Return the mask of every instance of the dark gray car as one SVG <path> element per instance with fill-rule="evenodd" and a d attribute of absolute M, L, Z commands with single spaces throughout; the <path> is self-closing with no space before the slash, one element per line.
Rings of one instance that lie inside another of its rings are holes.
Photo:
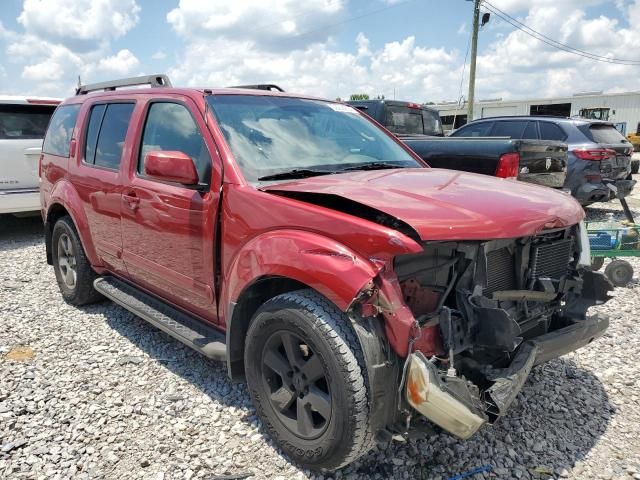
<path fill-rule="evenodd" d="M 635 183 L 631 178 L 631 157 L 634 146 L 621 134 L 617 131 L 612 123 L 588 119 L 533 116 L 515 116 L 513 117 L 492 117 L 471 122 L 452 133 L 452 137 L 508 137 L 516 139 L 534 139 L 562 141 L 568 145 L 568 169 L 565 187 L 583 205 L 609 200 L 616 195 L 607 187 L 608 183 L 614 184 L 626 197 L 631 192 Z"/>

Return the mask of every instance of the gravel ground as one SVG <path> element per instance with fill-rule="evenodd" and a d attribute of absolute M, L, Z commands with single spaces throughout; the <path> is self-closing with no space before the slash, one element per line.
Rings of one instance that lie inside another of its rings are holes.
<path fill-rule="evenodd" d="M 46 265 L 40 220 L 0 217 L 0 373 L 0 478 L 147 479 L 215 478 L 219 475 L 253 474 L 253 478 L 299 479 L 324 478 L 299 469 L 282 456 L 261 428 L 244 385 L 229 382 L 222 364 L 209 361 L 110 302 L 79 309 L 66 305 L 58 292 L 52 268 Z M 357 463 L 336 474 L 336 478 L 389 478 L 446 479 L 485 465 L 493 467 L 491 473 L 479 473 L 471 478 L 529 479 L 534 478 L 611 479 L 640 478 L 640 330 L 636 326 L 640 299 L 637 276 L 629 287 L 617 289 L 613 301 L 594 310 L 611 315 L 612 324 L 607 335 L 588 347 L 535 369 L 507 417 L 464 443 L 444 433 L 379 447 Z M 588 210 L 591 217 L 602 217 L 610 208 L 620 216 L 619 208 L 614 204 Z M 632 261 L 636 271 L 640 273 L 640 262 Z"/>

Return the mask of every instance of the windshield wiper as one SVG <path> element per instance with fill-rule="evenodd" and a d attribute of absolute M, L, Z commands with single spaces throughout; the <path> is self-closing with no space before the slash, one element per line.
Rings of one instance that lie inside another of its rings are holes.
<path fill-rule="evenodd" d="M 321 170 L 305 169 L 294 169 L 287 171 L 264 176 L 258 178 L 258 181 L 279 180 L 286 179 L 307 178 L 315 176 L 325 175 L 337 173 L 334 171 Z"/>
<path fill-rule="evenodd" d="M 392 169 L 399 168 L 405 168 L 404 166 L 396 163 L 384 162 L 372 162 L 368 163 L 364 163 L 344 168 L 339 171 L 368 170 Z"/>

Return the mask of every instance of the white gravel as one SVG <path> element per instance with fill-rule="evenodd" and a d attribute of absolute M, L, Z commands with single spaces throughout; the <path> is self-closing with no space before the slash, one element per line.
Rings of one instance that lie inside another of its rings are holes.
<path fill-rule="evenodd" d="M 113 304 L 105 302 L 79 310 L 64 303 L 46 260 L 39 219 L 17 219 L 0 216 L 0 359 L 0 479 L 63 479 L 164 479 L 215 478 L 219 475 L 253 474 L 252 478 L 301 479 L 323 477 L 299 469 L 285 458 L 262 431 L 244 385 L 229 382 L 223 364 L 211 362 Z M 637 275 L 630 287 L 617 289 L 613 300 L 596 310 L 611 315 L 612 324 L 606 336 L 578 352 L 536 368 L 507 417 L 465 443 L 445 434 L 381 446 L 360 461 L 338 473 L 335 478 L 379 478 L 444 479 L 489 464 L 493 471 L 468 478 L 508 478 L 640 479 L 640 329 L 637 324 L 640 303 Z M 603 213 L 598 209 L 589 209 L 591 217 Z M 640 262 L 632 260 L 638 273 Z"/>

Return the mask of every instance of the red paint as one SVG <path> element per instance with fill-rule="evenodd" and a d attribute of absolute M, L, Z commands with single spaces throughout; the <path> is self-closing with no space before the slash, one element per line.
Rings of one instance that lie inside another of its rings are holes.
<path fill-rule="evenodd" d="M 144 167 L 146 174 L 159 180 L 178 183 L 185 185 L 194 185 L 198 183 L 198 175 L 194 163 L 188 155 L 178 151 L 152 151 L 145 156 L 144 163 Z"/>
<path fill-rule="evenodd" d="M 211 112 L 205 108 L 204 91 L 192 89 L 153 88 L 99 93 L 74 97 L 64 103 L 82 103 L 73 137 L 74 151 L 69 159 L 43 154 L 41 166 L 43 216 L 47 217 L 53 206 L 62 205 L 74 220 L 88 258 L 98 273 L 108 272 L 125 279 L 204 320 L 225 328 L 228 321 L 228 308 L 251 285 L 263 277 L 287 277 L 317 290 L 344 311 L 350 308 L 356 297 L 365 291 L 372 294 L 363 307 L 384 317 L 386 334 L 395 352 L 406 357 L 410 337 L 416 339 L 415 347 L 430 355 L 441 352 L 437 328 L 416 332 L 415 320 L 392 268 L 393 256 L 422 251 L 421 244 L 391 228 L 340 212 L 276 194 L 275 190 L 336 194 L 379 210 L 408 223 L 423 240 L 455 240 L 505 238 L 532 235 L 542 229 L 576 224 L 584 215 L 577 202 L 564 194 L 523 183 L 477 175 L 428 168 L 347 173 L 279 184 L 260 190 L 246 182 Z M 190 111 L 202 135 L 213 164 L 209 190 L 199 191 L 181 184 L 194 179 L 182 155 L 170 151 L 148 155 L 147 176 L 137 173 L 141 140 L 149 102 L 163 100 L 181 103 Z M 135 102 L 119 170 L 97 168 L 83 162 L 85 135 L 91 105 L 112 100 Z M 288 95 L 263 91 L 242 91 L 243 95 Z M 215 90 L 216 95 L 239 93 L 235 90 Z M 219 271 L 221 285 L 215 284 Z"/>

